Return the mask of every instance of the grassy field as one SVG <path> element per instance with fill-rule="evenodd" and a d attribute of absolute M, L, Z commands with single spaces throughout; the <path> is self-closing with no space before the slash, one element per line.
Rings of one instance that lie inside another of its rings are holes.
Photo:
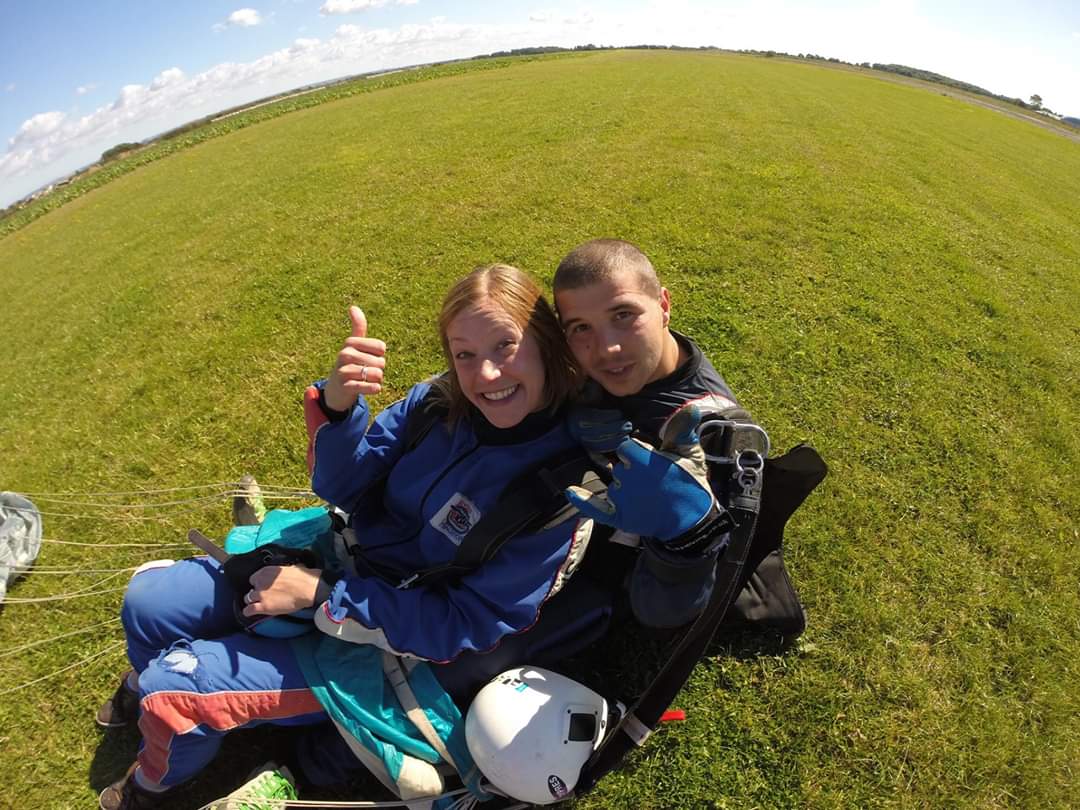
<path fill-rule="evenodd" d="M 502 68 L 539 58 L 571 58 L 570 53 L 558 56 L 506 58 L 487 58 L 435 64 L 348 79 L 320 88 L 297 93 L 288 93 L 274 100 L 263 101 L 209 118 L 196 120 L 169 132 L 145 145 L 115 157 L 92 164 L 49 193 L 27 203 L 14 205 L 0 212 L 0 238 L 81 196 L 135 169 L 206 141 L 291 112 L 362 94 L 442 77 Z"/>
<path fill-rule="evenodd" d="M 449 282 L 483 261 L 510 261 L 548 281 L 560 256 L 582 239 L 613 234 L 636 242 L 652 257 L 674 297 L 674 326 L 695 336 L 780 449 L 808 440 L 829 462 L 832 474 L 788 527 L 788 562 L 810 616 L 804 643 L 786 652 L 717 644 L 677 702 L 689 719 L 666 727 L 580 807 L 1067 807 L 1080 790 L 1080 579 L 1075 561 L 1080 543 L 1080 146 L 1060 136 L 960 101 L 848 71 L 744 56 L 644 51 L 538 61 L 385 89 L 297 111 L 196 145 L 125 174 L 0 239 L 0 300 L 5 348 L 0 365 L 0 490 L 72 494 L 73 505 L 39 498 L 49 539 L 102 544 L 178 543 L 190 525 L 220 536 L 228 524 L 225 499 L 185 500 L 223 487 L 145 495 L 150 490 L 235 480 L 243 471 L 280 486 L 306 487 L 300 396 L 307 382 L 324 374 L 348 326 L 346 306 L 358 302 L 390 350 L 386 404 L 440 364 L 433 314 Z M 121 587 L 123 578 L 52 571 L 114 569 L 186 549 L 49 545 L 35 573 L 11 589 L 0 617 L 0 693 L 102 652 L 102 657 L 0 698 L 0 807 L 86 807 L 134 755 L 134 737 L 98 735 L 91 716 L 125 664 L 115 623 L 28 649 L 23 646 L 114 618 L 120 591 L 63 601 L 18 603 L 13 600 Z M 192 803 L 223 793 L 275 738 L 245 734 L 192 790 Z M 144 504 L 185 499 L 184 504 L 104 509 L 106 501 Z"/>

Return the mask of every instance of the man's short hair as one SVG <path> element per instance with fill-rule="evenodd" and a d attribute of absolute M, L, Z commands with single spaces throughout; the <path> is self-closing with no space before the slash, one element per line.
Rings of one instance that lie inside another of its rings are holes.
<path fill-rule="evenodd" d="M 652 263 L 638 247 L 624 240 L 602 238 L 588 241 L 578 246 L 565 256 L 558 266 L 553 281 L 553 290 L 556 294 L 561 290 L 574 289 L 609 280 L 617 272 L 628 270 L 637 276 L 641 290 L 651 295 L 660 295 L 661 286 Z"/>

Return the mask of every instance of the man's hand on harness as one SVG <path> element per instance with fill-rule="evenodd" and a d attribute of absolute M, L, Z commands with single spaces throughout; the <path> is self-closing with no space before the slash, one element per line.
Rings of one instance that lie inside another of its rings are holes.
<path fill-rule="evenodd" d="M 716 515 L 715 500 L 707 478 L 707 463 L 696 431 L 701 415 L 696 406 L 691 406 L 671 417 L 661 449 L 656 450 L 635 439 L 625 438 L 615 449 L 621 462 L 613 467 L 613 480 L 606 493 L 593 494 L 576 486 L 566 489 L 567 498 L 584 516 L 626 532 L 655 538 L 676 548 L 699 545 L 699 536 Z"/>

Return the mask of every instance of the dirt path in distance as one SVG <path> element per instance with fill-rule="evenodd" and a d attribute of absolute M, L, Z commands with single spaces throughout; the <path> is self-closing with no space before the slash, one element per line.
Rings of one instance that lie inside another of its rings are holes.
<path fill-rule="evenodd" d="M 1080 131 L 1062 124 L 1058 124 L 1055 120 L 1033 113 L 1027 113 L 1021 110 L 1007 107 L 965 92 L 956 90 L 945 85 L 915 80 L 907 80 L 903 77 L 895 78 L 891 77 L 881 77 L 900 83 L 917 84 L 945 96 L 970 103 L 999 112 L 1013 118 L 1026 121 L 1080 143 Z"/>
<path fill-rule="evenodd" d="M 1080 129 L 1034 113 L 1029 113 L 996 100 L 956 89 L 944 84 L 936 83 L 879 70 L 840 63 L 821 62 L 814 60 L 804 60 L 787 58 L 786 61 L 802 64 L 815 64 L 833 69 L 846 70 L 884 81 L 911 86 L 916 86 L 928 91 L 996 111 L 1018 120 L 1023 120 L 1060 135 L 1080 144 Z"/>

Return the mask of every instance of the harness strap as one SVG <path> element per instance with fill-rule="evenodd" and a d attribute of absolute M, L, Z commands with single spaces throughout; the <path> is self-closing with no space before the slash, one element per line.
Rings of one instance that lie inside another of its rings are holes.
<path fill-rule="evenodd" d="M 582 450 L 575 449 L 516 479 L 500 497 L 498 504 L 473 527 L 458 547 L 451 570 L 437 578 L 463 574 L 476 569 L 494 557 L 505 541 L 517 535 L 527 533 L 532 526 L 544 524 L 553 512 L 558 512 L 568 507 L 563 491 L 570 483 L 580 483 L 592 468 L 591 463 Z"/>
<path fill-rule="evenodd" d="M 419 703 L 396 656 L 387 651 L 383 651 L 383 670 L 408 718 L 444 761 L 452 765 L 459 774 L 460 769 Z"/>
<path fill-rule="evenodd" d="M 685 683 L 693 669 L 704 654 L 737 591 L 744 565 L 755 535 L 781 535 L 788 519 L 826 475 L 827 467 L 815 450 L 807 445 L 799 445 L 780 458 L 766 460 L 760 517 L 735 509 L 737 518 L 744 518 L 733 533 L 731 542 L 718 566 L 716 583 L 706 609 L 684 634 L 667 663 L 616 727 L 622 734 L 610 733 L 583 768 L 574 794 L 580 795 L 592 788 L 602 777 L 616 767 L 629 750 L 643 739 L 636 723 L 655 730 L 662 715 Z M 635 718 L 628 727 L 623 722 L 629 717 Z"/>
<path fill-rule="evenodd" d="M 377 563 L 366 556 L 363 551 L 363 547 L 359 543 L 354 529 L 347 527 L 339 533 L 340 538 L 348 559 L 355 568 L 355 573 L 362 576 L 373 576 L 395 586 L 402 580 L 402 574 L 398 569 L 382 564 Z"/>
<path fill-rule="evenodd" d="M 644 723 L 633 713 L 627 713 L 621 720 L 619 727 L 623 732 L 627 734 L 636 746 L 641 747 L 654 731 Z"/>
<path fill-rule="evenodd" d="M 373 564 L 365 559 L 359 545 L 351 545 L 350 550 L 358 566 L 362 565 L 376 575 L 400 589 L 435 585 L 467 575 L 494 557 L 505 542 L 516 536 L 530 533 L 535 528 L 554 524 L 556 516 L 569 517 L 572 510 L 563 493 L 564 488 L 572 484 L 598 489 L 605 485 L 597 476 L 587 474 L 593 471 L 593 465 L 581 449 L 575 448 L 522 475 L 508 486 L 495 506 L 484 515 L 466 534 L 451 561 L 404 575 Z"/>

